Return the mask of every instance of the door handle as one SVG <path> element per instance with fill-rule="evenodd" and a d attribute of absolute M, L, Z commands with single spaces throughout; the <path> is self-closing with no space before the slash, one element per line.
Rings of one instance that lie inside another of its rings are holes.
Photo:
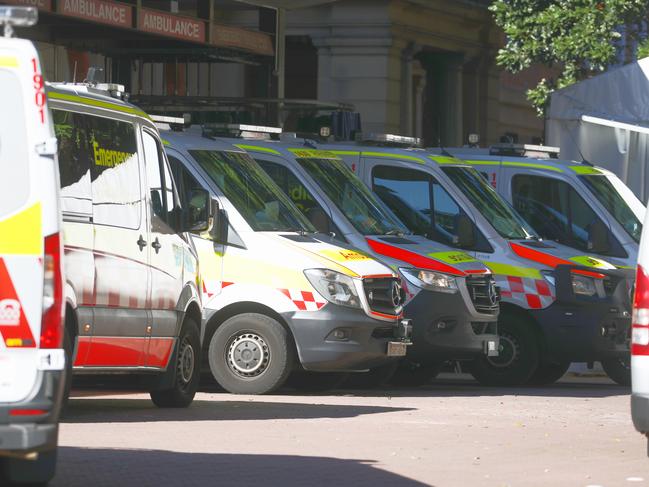
<path fill-rule="evenodd" d="M 147 243 L 148 242 L 144 240 L 142 235 L 140 235 L 138 241 L 137 239 L 137 244 L 139 247 L 139 248 L 141 252 L 146 245 Z"/>
<path fill-rule="evenodd" d="M 160 252 L 159 251 L 161 247 L 161 245 L 158 238 L 156 237 L 155 241 L 150 245 L 155 249 L 156 254 Z"/>

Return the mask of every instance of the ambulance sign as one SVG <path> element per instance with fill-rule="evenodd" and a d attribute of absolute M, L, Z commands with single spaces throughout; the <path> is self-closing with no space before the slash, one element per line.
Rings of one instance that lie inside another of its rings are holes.
<path fill-rule="evenodd" d="M 87 20 L 105 24 L 123 27 L 132 27 L 132 7 L 126 4 L 101 0 L 59 0 L 57 3 L 57 12 L 64 15 L 71 16 Z"/>
<path fill-rule="evenodd" d="M 138 29 L 151 33 L 159 34 L 183 40 L 198 42 L 205 42 L 205 23 L 190 18 L 172 15 L 159 11 L 142 8 L 139 16 L 138 23 Z"/>

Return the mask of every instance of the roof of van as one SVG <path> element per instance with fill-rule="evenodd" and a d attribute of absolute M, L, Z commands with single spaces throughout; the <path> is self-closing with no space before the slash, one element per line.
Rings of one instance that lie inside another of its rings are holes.
<path fill-rule="evenodd" d="M 121 112 L 144 117 L 148 119 L 150 118 L 145 112 L 136 106 L 98 90 L 87 84 L 81 83 L 48 83 L 46 85 L 48 99 L 66 102 L 78 103 L 95 107 L 110 109 Z"/>
<path fill-rule="evenodd" d="M 484 161 L 498 164 L 502 160 L 504 165 L 518 167 L 525 167 L 531 169 L 546 170 L 546 171 L 581 175 L 596 174 L 603 174 L 602 170 L 587 163 L 583 162 L 550 158 L 544 158 L 517 156 L 490 155 L 488 149 L 452 148 L 445 148 L 445 151 L 457 158 L 462 160 L 463 163 L 475 166 Z M 430 149 L 431 155 L 439 157 L 443 157 L 441 153 L 441 149 Z M 442 164 L 449 164 L 453 162 L 450 162 L 435 161 Z"/>
<path fill-rule="evenodd" d="M 202 136 L 202 132 L 200 127 L 193 126 L 183 131 L 161 130 L 160 132 L 161 138 L 165 147 L 169 147 L 187 151 L 201 149 L 225 151 L 243 152 L 243 150 L 232 144 L 229 139 L 223 139 L 206 137 Z"/>
<path fill-rule="evenodd" d="M 226 139 L 232 141 L 238 147 L 242 149 L 263 152 L 290 155 L 296 155 L 288 149 L 299 149 L 305 151 L 305 154 L 311 153 L 313 158 L 318 155 L 327 156 L 359 155 L 362 153 L 368 155 L 389 153 L 396 158 L 424 164 L 427 153 L 422 149 L 399 148 L 357 144 L 352 142 L 336 142 L 326 143 L 316 142 L 306 143 L 308 139 L 298 138 L 291 140 L 284 139 L 279 141 L 242 138 L 238 139 Z"/>

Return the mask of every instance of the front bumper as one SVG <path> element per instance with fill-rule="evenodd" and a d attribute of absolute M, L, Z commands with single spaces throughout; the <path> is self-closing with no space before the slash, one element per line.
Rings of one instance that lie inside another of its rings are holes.
<path fill-rule="evenodd" d="M 558 266 L 555 271 L 557 299 L 550 307 L 540 310 L 531 310 L 531 314 L 540 325 L 546 339 L 547 351 L 551 359 L 559 361 L 588 362 L 614 358 L 628 358 L 631 321 L 631 311 L 629 287 L 633 275 L 632 271 L 620 270 L 603 270 L 579 267 L 579 269 L 606 274 L 616 282 L 614 290 L 604 298 L 593 298 L 581 297 L 574 294 L 570 282 L 570 274 L 571 266 Z"/>
<path fill-rule="evenodd" d="M 461 293 L 447 294 L 422 290 L 404 307 L 404 316 L 411 319 L 413 323 L 413 346 L 409 347 L 408 358 L 421 363 L 468 359 L 484 354 L 496 354 L 498 349 L 497 316 L 474 313 L 469 309 Z"/>
<path fill-rule="evenodd" d="M 637 431 L 644 433 L 649 433 L 649 395 L 637 394 L 633 393 L 631 397 L 631 410 L 633 423 Z"/>
<path fill-rule="evenodd" d="M 330 372 L 349 371 L 361 371 L 385 364 L 400 357 L 388 356 L 388 342 L 410 343 L 411 328 L 400 321 L 379 321 L 368 317 L 362 310 L 343 307 L 329 303 L 318 312 L 307 312 L 303 311 L 284 313 L 282 316 L 288 324 L 294 337 L 299 359 L 304 369 L 310 371 Z"/>
<path fill-rule="evenodd" d="M 65 371 L 60 369 L 55 371 L 42 371 L 34 389 L 26 401 L 7 404 L 0 404 L 0 455 L 4 452 L 15 454 L 21 454 L 39 451 L 46 451 L 56 448 L 58 437 L 58 420 L 63 399 Z M 43 410 L 44 414 L 36 416 L 10 416 L 10 411 L 22 409 L 27 410 Z"/>

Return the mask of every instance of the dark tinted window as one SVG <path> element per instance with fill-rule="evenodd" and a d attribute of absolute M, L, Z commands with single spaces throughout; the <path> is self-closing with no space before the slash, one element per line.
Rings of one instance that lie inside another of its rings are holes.
<path fill-rule="evenodd" d="M 143 143 L 148 184 L 151 196 L 151 205 L 153 216 L 153 222 L 154 230 L 156 230 L 156 220 L 164 222 L 172 228 L 176 228 L 176 220 L 178 216 L 176 201 L 174 195 L 174 189 L 172 176 L 164 159 L 160 145 L 157 139 L 152 135 L 145 131 L 143 134 Z"/>
<path fill-rule="evenodd" d="M 456 245 L 458 241 L 458 221 L 461 215 L 465 214 L 446 190 L 428 173 L 401 167 L 385 166 L 376 166 L 373 170 L 373 189 L 379 196 L 406 225 L 417 234 L 452 245 Z"/>
<path fill-rule="evenodd" d="M 512 180 L 512 191 L 514 206 L 519 212 L 534 228 L 544 239 L 553 240 L 586 251 L 588 250 L 589 234 L 591 225 L 599 220 L 598 216 L 575 190 L 572 186 L 561 180 L 547 177 L 524 175 L 515 175 Z"/>
<path fill-rule="evenodd" d="M 141 211 L 140 177 L 135 128 L 131 123 L 95 116 L 54 110 L 55 131 L 59 142 L 59 163 L 61 178 L 63 210 L 70 213 L 90 213 L 92 203 L 92 215 L 95 223 L 130 228 L 139 228 Z"/>

